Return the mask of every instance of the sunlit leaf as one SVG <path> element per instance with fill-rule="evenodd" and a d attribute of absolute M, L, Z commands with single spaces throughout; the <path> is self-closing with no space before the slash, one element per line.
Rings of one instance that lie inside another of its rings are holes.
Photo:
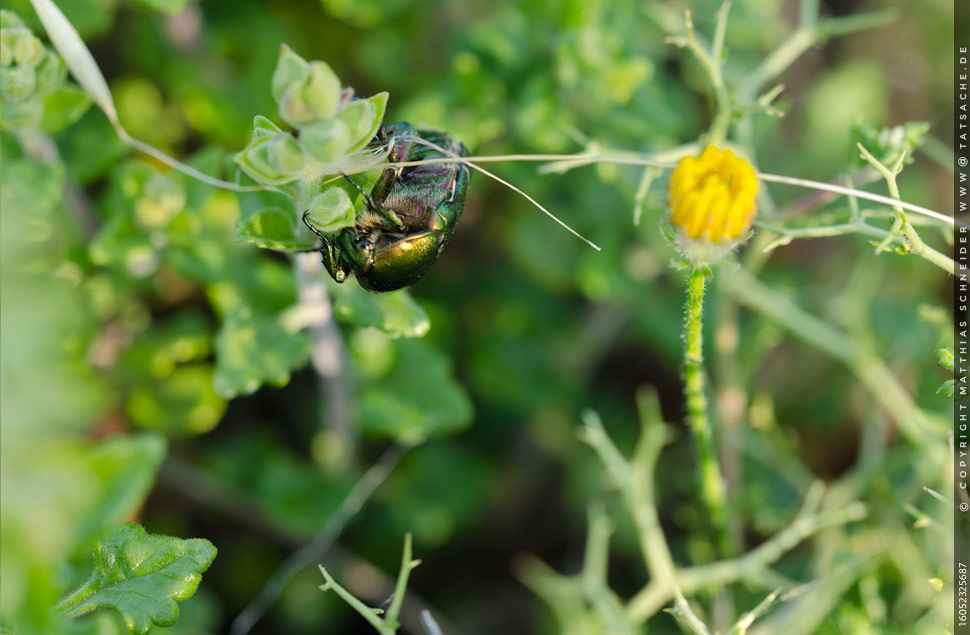
<path fill-rule="evenodd" d="M 89 108 L 91 101 L 85 93 L 74 85 L 68 84 L 63 86 L 46 97 L 44 103 L 44 115 L 39 128 L 45 132 L 55 132 L 79 120 Z"/>
<path fill-rule="evenodd" d="M 244 310 L 227 315 L 222 327 L 216 337 L 216 362 L 214 385 L 216 392 L 226 398 L 255 392 L 264 382 L 279 386 L 287 383 L 292 372 L 305 364 L 309 355 L 309 344 L 304 333 L 288 331 L 277 316 L 247 316 Z"/>
<path fill-rule="evenodd" d="M 150 535 L 139 525 L 129 522 L 111 531 L 94 545 L 94 568 L 90 578 L 80 587 L 59 604 L 59 610 L 65 615 L 76 616 L 98 609 L 113 609 L 121 615 L 130 631 L 140 635 L 148 634 L 154 625 L 167 626 L 174 624 L 179 614 L 178 601 L 186 600 L 194 594 L 204 572 L 216 556 L 216 549 L 209 541 L 202 539 L 185 540 L 163 535 Z"/>

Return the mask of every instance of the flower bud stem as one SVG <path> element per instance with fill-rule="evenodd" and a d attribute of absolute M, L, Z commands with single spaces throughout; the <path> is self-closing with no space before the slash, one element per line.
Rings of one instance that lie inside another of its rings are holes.
<path fill-rule="evenodd" d="M 685 329 L 685 385 L 688 420 L 697 448 L 701 496 L 710 516 L 710 521 L 716 533 L 718 552 L 721 557 L 731 557 L 733 549 L 727 532 L 726 489 L 718 458 L 711 425 L 707 415 L 707 403 L 703 365 L 702 311 L 705 286 L 705 268 L 699 267 L 691 269 L 688 282 Z"/>

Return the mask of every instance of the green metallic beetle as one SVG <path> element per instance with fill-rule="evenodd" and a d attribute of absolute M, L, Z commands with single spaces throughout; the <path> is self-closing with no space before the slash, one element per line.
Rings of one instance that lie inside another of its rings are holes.
<path fill-rule="evenodd" d="M 365 194 L 366 209 L 358 212 L 355 225 L 329 235 L 318 232 L 307 222 L 306 214 L 303 221 L 324 241 L 320 250 L 325 268 L 337 283 L 344 283 L 350 270 L 364 289 L 374 292 L 392 291 L 413 285 L 430 269 L 450 238 L 462 213 L 470 177 L 469 169 L 462 163 L 453 162 L 386 168 L 373 186 L 370 197 Z M 447 155 L 414 139 L 418 137 L 454 155 L 467 156 L 466 147 L 447 133 L 432 131 L 416 131 L 409 123 L 401 122 L 380 128 L 378 142 L 393 144 L 387 160 L 391 162 L 413 161 L 440 158 Z"/>

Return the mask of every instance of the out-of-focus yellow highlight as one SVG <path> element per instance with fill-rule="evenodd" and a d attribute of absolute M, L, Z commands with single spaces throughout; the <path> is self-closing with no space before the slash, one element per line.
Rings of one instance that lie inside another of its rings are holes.
<path fill-rule="evenodd" d="M 684 157 L 678 164 L 672 175 L 669 186 L 670 222 L 683 230 L 688 238 L 714 243 L 736 240 L 744 235 L 750 227 L 756 214 L 755 197 L 759 188 L 755 171 L 745 159 L 735 156 L 731 150 L 709 146 L 697 157 Z"/>

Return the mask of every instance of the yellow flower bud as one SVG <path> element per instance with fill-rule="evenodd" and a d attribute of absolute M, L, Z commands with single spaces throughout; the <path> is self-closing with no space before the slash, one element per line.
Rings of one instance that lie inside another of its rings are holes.
<path fill-rule="evenodd" d="M 686 239 L 731 247 L 750 230 L 756 212 L 755 197 L 759 188 L 755 171 L 747 161 L 734 155 L 731 150 L 709 146 L 697 157 L 686 157 L 680 161 L 671 178 L 669 185 L 670 222 L 681 230 Z"/>

